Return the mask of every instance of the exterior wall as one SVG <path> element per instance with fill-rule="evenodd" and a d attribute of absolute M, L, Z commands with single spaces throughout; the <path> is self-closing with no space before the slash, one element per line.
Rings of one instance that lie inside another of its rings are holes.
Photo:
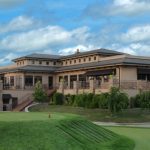
<path fill-rule="evenodd" d="M 18 104 L 22 103 L 23 101 L 27 100 L 28 97 L 32 95 L 33 91 L 34 90 L 3 90 L 1 94 L 11 94 L 12 97 L 17 97 L 18 99 Z"/>
<path fill-rule="evenodd" d="M 135 67 L 127 67 L 123 66 L 125 67 L 120 67 L 120 79 L 123 80 L 131 80 L 129 81 L 135 80 L 133 81 L 137 80 L 137 68 Z"/>
<path fill-rule="evenodd" d="M 32 59 L 34 60 L 25 60 L 17 61 L 16 64 L 18 66 L 22 66 L 31 65 L 40 66 L 38 65 L 43 66 L 59 66 L 62 64 L 60 62 L 53 60 L 49 61 L 51 60 L 38 60 Z M 42 64 L 39 63 L 40 61 L 41 63 Z M 49 62 L 49 64 L 46 63 Z M 56 64 L 54 64 L 55 61 Z"/>
<path fill-rule="evenodd" d="M 102 56 L 96 55 L 89 55 L 91 56 L 86 56 L 82 57 L 74 58 L 63 60 L 63 66 L 67 66 L 80 64 L 87 63 L 96 62 L 100 60 L 101 57 L 102 59 Z M 79 60 L 80 58 L 80 62 Z M 70 62 L 71 60 L 71 64 Z M 66 63 L 67 61 L 67 65 Z M 74 62 L 75 61 L 77 62 Z"/>

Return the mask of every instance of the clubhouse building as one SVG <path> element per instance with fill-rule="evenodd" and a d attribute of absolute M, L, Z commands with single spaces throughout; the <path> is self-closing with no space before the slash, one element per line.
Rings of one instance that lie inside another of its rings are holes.
<path fill-rule="evenodd" d="M 57 55 L 39 54 L 35 53 L 12 60 L 14 62 L 13 65 L 0 68 L 0 111 L 11 110 L 15 108 L 18 105 L 32 99 L 32 94 L 34 90 L 34 87 L 37 81 L 41 81 L 43 87 L 46 91 L 49 94 L 54 91 L 60 92 L 66 94 L 73 94 L 90 93 L 92 92 L 98 94 L 104 92 L 108 92 L 112 86 L 118 87 L 125 92 L 130 96 L 136 95 L 139 91 L 143 91 L 150 90 L 150 57 L 135 56 L 111 50 L 103 49 L 94 50 L 85 52 L 80 52 L 78 49 L 75 54 L 64 56 Z"/>

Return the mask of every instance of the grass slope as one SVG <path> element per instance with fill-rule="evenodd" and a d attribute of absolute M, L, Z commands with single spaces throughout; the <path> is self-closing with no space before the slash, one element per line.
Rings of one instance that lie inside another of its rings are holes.
<path fill-rule="evenodd" d="M 93 121 L 116 122 L 126 122 L 124 123 L 131 122 L 150 122 L 150 112 L 149 110 L 133 109 L 128 109 L 114 115 L 111 114 L 108 110 L 96 109 L 90 109 L 78 107 L 66 106 L 52 105 L 44 104 L 41 104 L 34 106 L 31 108 L 30 107 L 30 111 L 41 112 L 60 112 L 71 113 L 80 115 L 84 116 L 88 119 Z"/>
<path fill-rule="evenodd" d="M 117 150 L 132 150 L 134 146 L 134 142 L 124 137 L 114 133 L 106 129 L 93 124 L 90 122 L 84 119 L 74 115 L 53 113 L 51 114 L 51 118 L 47 117 L 50 115 L 47 113 L 0 113 L 0 150 Z"/>
<path fill-rule="evenodd" d="M 135 149 L 133 150 L 150 150 L 150 128 L 136 128 L 120 127 L 105 127 L 108 129 L 116 133 L 121 135 L 125 135 L 125 136 L 130 138 L 134 140 L 135 144 Z"/>

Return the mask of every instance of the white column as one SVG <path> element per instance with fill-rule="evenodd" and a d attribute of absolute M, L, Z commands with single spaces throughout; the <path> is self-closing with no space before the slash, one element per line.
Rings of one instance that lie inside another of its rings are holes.
<path fill-rule="evenodd" d="M 35 78 L 33 74 L 33 88 L 35 85 Z M 41 82 L 41 84 L 42 84 L 42 83 Z"/>
<path fill-rule="evenodd" d="M 25 75 L 23 73 L 22 78 L 22 89 L 26 88 L 25 87 Z"/>
<path fill-rule="evenodd" d="M 68 87 L 70 90 L 70 75 L 68 75 Z"/>

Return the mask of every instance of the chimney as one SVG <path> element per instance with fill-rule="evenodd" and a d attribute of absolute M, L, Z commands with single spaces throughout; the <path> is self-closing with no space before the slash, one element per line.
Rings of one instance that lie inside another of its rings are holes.
<path fill-rule="evenodd" d="M 80 52 L 80 50 L 78 48 L 76 52 L 78 55 Z"/>

